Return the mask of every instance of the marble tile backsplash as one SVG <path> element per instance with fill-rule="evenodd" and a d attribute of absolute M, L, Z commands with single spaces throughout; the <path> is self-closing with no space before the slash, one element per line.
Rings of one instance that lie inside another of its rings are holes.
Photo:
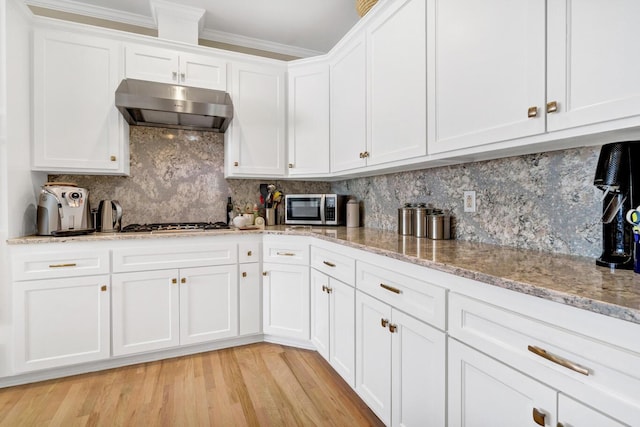
<path fill-rule="evenodd" d="M 235 205 L 243 208 L 259 202 L 261 183 L 274 183 L 283 193 L 312 192 L 328 192 L 331 184 L 320 182 L 224 179 L 224 136 L 217 133 L 180 131 L 149 127 L 131 126 L 130 131 L 130 177 L 104 176 L 50 175 L 49 181 L 73 182 L 90 190 L 91 207 L 96 207 L 101 199 L 117 199 L 123 207 L 123 225 L 138 223 L 190 221 L 199 222 L 225 221 L 227 197 L 231 196 Z"/>
<path fill-rule="evenodd" d="M 397 231 L 397 208 L 408 202 L 423 202 L 451 211 L 453 235 L 456 239 L 498 244 L 552 252 L 598 257 L 601 249 L 601 194 L 592 183 L 600 147 L 594 147 L 552 152 L 444 167 L 333 182 L 316 182 L 224 179 L 223 135 L 203 132 L 176 131 L 149 127 L 130 127 L 131 174 L 127 177 L 99 176 L 51 175 L 49 181 L 71 181 L 89 189 L 93 208 L 103 199 L 116 199 L 124 206 L 123 224 L 183 221 L 225 221 L 226 198 L 230 195 L 237 206 L 244 207 L 259 202 L 259 183 L 273 183 L 286 194 L 312 192 L 332 192 L 353 195 L 360 199 L 364 226 Z M 463 194 L 465 190 L 476 190 L 477 212 L 463 213 Z"/>
<path fill-rule="evenodd" d="M 601 192 L 592 185 L 600 147 L 588 147 L 444 167 L 336 182 L 332 183 L 332 192 L 355 195 L 361 202 L 361 214 L 366 227 L 397 230 L 397 209 L 405 203 L 423 202 L 451 211 L 454 239 L 513 246 L 549 252 L 598 257 L 601 252 Z M 464 190 L 476 190 L 476 213 L 463 212 L 463 194 Z"/>

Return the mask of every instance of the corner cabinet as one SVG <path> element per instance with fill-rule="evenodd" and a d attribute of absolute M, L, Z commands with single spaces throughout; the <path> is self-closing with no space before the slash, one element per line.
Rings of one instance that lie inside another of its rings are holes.
<path fill-rule="evenodd" d="M 287 167 L 289 176 L 323 176 L 329 173 L 330 169 L 329 146 L 329 67 L 325 60 L 319 63 L 304 63 L 289 64 L 288 81 L 288 160 Z"/>
<path fill-rule="evenodd" d="M 285 92 L 286 63 L 279 64 L 271 63 L 251 63 L 233 62 L 230 66 L 230 93 L 234 108 L 234 117 L 225 135 L 225 176 L 230 178 L 239 177 L 281 177 L 285 176 L 286 101 Z"/>
<path fill-rule="evenodd" d="M 129 127 L 114 105 L 115 91 L 124 75 L 121 42 L 86 34 L 45 29 L 35 29 L 33 37 L 33 140 L 32 169 L 55 173 L 102 174 L 125 175 L 129 173 Z"/>

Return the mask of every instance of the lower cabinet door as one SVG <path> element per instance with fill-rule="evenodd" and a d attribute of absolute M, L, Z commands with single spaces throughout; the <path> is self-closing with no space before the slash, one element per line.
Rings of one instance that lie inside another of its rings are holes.
<path fill-rule="evenodd" d="M 548 426 L 556 426 L 556 391 L 513 369 L 453 339 L 449 339 L 448 346 L 449 363 L 448 420 L 450 426 L 479 427 L 491 426 L 496 427 L 531 426 L 541 425 Z"/>
<path fill-rule="evenodd" d="M 327 290 L 329 287 L 329 276 L 314 269 L 311 269 L 310 278 L 311 302 L 311 340 L 319 354 L 329 361 L 330 357 L 330 351 L 329 310 L 330 296 Z"/>
<path fill-rule="evenodd" d="M 180 269 L 180 344 L 190 344 L 238 336 L 238 286 L 237 265 L 228 265 Z"/>
<path fill-rule="evenodd" d="M 329 348 L 330 352 L 329 361 L 333 367 L 351 387 L 355 387 L 355 316 L 354 312 L 355 304 L 355 289 L 348 285 L 333 278 L 329 278 Z"/>
<path fill-rule="evenodd" d="M 249 335 L 261 333 L 262 329 L 262 304 L 260 284 L 260 271 L 258 263 L 249 263 L 245 264 L 240 264 L 239 292 L 239 308 L 240 314 L 239 335 Z"/>
<path fill-rule="evenodd" d="M 14 298 L 15 371 L 23 372 L 56 367 L 104 359 L 110 357 L 110 346 L 109 325 L 110 321 L 109 298 L 109 275 L 16 282 L 13 287 Z"/>
<path fill-rule="evenodd" d="M 424 426 L 427 419 L 428 425 L 434 427 L 446 427 L 446 397 L 444 392 L 446 388 L 446 342 L 445 333 L 394 309 L 391 322 L 397 332 L 393 334 L 392 349 L 392 425 L 409 427 L 416 426 Z"/>
<path fill-rule="evenodd" d="M 627 425 L 613 419 L 608 416 L 589 407 L 561 393 L 558 395 L 558 427 L 585 426 L 612 427 L 623 427 Z"/>
<path fill-rule="evenodd" d="M 263 268 L 263 329 L 265 334 L 272 334 L 277 336 L 305 340 L 310 340 L 310 312 L 309 267 L 302 265 L 293 265 L 270 263 L 264 263 Z"/>
<path fill-rule="evenodd" d="M 372 410 L 386 425 L 390 425 L 391 419 L 391 351 L 392 337 L 388 328 L 391 318 L 391 307 L 384 303 L 360 292 L 356 292 L 356 392 Z"/>
<path fill-rule="evenodd" d="M 112 339 L 114 355 L 123 355 L 161 349 L 179 345 L 179 270 L 160 270 L 152 271 L 112 274 Z"/>

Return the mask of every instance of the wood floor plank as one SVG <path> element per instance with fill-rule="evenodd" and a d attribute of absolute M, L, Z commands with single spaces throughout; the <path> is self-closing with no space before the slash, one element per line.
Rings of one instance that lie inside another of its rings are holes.
<path fill-rule="evenodd" d="M 266 343 L 258 343 L 228 349 L 148 363 L 9 388 L 0 389 L 0 427 L 66 426 L 300 426 L 382 426 L 381 422 L 317 352 Z"/>

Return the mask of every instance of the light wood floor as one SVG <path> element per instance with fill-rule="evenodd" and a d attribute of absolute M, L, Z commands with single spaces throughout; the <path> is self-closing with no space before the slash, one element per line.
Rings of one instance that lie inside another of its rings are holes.
<path fill-rule="evenodd" d="M 0 426 L 192 426 L 375 426 L 383 425 L 349 387 L 316 352 L 266 343 L 245 346 L 109 370 L 9 388 L 0 389 Z"/>

